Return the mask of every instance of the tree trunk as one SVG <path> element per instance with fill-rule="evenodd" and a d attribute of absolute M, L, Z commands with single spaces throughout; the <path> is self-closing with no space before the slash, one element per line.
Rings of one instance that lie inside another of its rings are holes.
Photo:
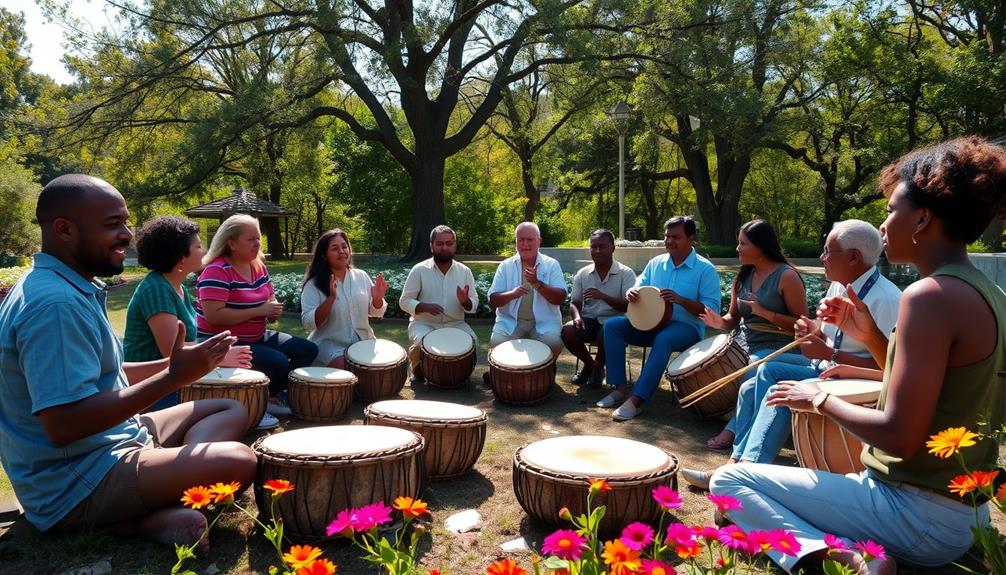
<path fill-rule="evenodd" d="M 531 160 L 521 161 L 522 180 L 526 198 L 527 198 L 524 209 L 524 221 L 534 222 L 534 220 L 537 208 L 540 202 L 540 191 L 533 181 Z"/>
<path fill-rule="evenodd" d="M 721 161 L 720 177 L 715 190 L 709 177 L 708 164 L 705 154 L 697 151 L 684 154 L 686 163 L 693 177 L 693 186 L 696 192 L 696 199 L 701 218 L 706 228 L 705 241 L 710 244 L 723 245 L 733 245 L 736 240 L 736 234 L 741 224 L 739 209 L 739 201 L 744 181 L 750 168 L 750 157 L 744 156 L 733 161 L 727 169 Z"/>
<path fill-rule="evenodd" d="M 412 184 L 413 227 L 409 249 L 402 259 L 403 262 L 416 262 L 430 257 L 429 238 L 431 230 L 436 226 L 445 223 L 445 200 L 444 191 L 445 157 L 441 154 L 433 157 L 419 157 L 416 169 L 410 173 Z"/>
<path fill-rule="evenodd" d="M 263 232 L 266 236 L 269 248 L 269 254 L 272 259 L 286 259 L 286 253 L 279 218 L 273 217 L 267 217 L 260 220 L 260 224 Z M 274 203 L 279 204 L 281 195 L 282 185 L 277 174 L 270 183 L 268 199 Z"/>

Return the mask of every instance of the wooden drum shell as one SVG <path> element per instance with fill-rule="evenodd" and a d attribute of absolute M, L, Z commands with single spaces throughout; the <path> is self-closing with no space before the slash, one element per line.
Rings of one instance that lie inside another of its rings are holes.
<path fill-rule="evenodd" d="M 391 365 L 385 366 L 369 366 L 356 363 L 346 356 L 346 369 L 356 375 L 358 379 L 355 389 L 355 395 L 363 402 L 368 404 L 379 400 L 397 396 L 404 387 L 408 374 L 408 359 L 404 354 L 401 360 Z"/>
<path fill-rule="evenodd" d="M 295 416 L 300 419 L 315 422 L 334 422 L 344 418 L 352 402 L 357 381 L 356 377 L 347 382 L 323 382 L 301 379 L 292 370 L 289 375 L 288 396 L 288 405 Z"/>
<path fill-rule="evenodd" d="M 487 428 L 487 416 L 456 420 L 426 419 L 384 412 L 368 406 L 364 411 L 364 423 L 402 428 L 422 435 L 425 441 L 424 466 L 429 478 L 435 480 L 446 479 L 462 475 L 472 468 L 481 454 L 484 446 Z"/>
<path fill-rule="evenodd" d="M 689 370 L 673 376 L 665 373 L 665 377 L 671 384 L 677 399 L 685 397 L 699 390 L 707 385 L 748 365 L 749 357 L 742 347 L 731 337 L 728 344 Z M 731 413 L 735 410 L 740 385 L 745 377 L 740 377 L 695 404 L 690 408 L 703 418 L 715 418 Z"/>
<path fill-rule="evenodd" d="M 494 396 L 500 401 L 515 405 L 531 405 L 543 402 L 550 394 L 555 381 L 556 367 L 556 361 L 554 357 L 545 364 L 530 368 L 521 369 L 498 364 L 490 356 L 489 360 L 491 385 Z"/>
<path fill-rule="evenodd" d="M 450 357 L 437 355 L 428 351 L 421 345 L 420 352 L 423 374 L 428 384 L 434 387 L 445 389 L 454 389 L 468 382 L 476 365 L 476 351 L 474 344 L 471 350 L 463 355 Z"/>
<path fill-rule="evenodd" d="M 261 420 L 265 413 L 269 397 L 268 378 L 258 380 L 214 383 L 196 382 L 179 389 L 179 401 L 184 402 L 220 398 L 233 399 L 244 405 L 247 415 L 247 423 L 245 433 L 251 432 Z"/>

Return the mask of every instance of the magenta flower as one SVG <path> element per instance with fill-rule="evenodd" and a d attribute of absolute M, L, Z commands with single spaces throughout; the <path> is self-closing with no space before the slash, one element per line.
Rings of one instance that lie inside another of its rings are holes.
<path fill-rule="evenodd" d="M 542 547 L 543 553 L 555 556 L 567 560 L 575 560 L 579 558 L 585 547 L 586 539 L 573 530 L 558 530 L 544 539 Z"/>
<path fill-rule="evenodd" d="M 668 510 L 677 509 L 682 506 L 682 500 L 678 492 L 665 485 L 660 485 L 652 490 L 652 495 L 654 499 L 663 509 Z"/>
<path fill-rule="evenodd" d="M 735 525 L 729 525 L 720 530 L 719 542 L 723 545 L 729 548 L 737 550 L 748 550 L 749 546 L 749 538 L 745 532 Z"/>
<path fill-rule="evenodd" d="M 739 501 L 734 497 L 727 495 L 716 495 L 711 493 L 706 495 L 710 502 L 715 504 L 717 508 L 721 513 L 725 513 L 731 510 L 740 510 L 742 507 Z"/>
<path fill-rule="evenodd" d="M 792 532 L 782 529 L 775 529 L 768 532 L 772 548 L 786 555 L 795 556 L 799 553 L 801 546 Z"/>
<path fill-rule="evenodd" d="M 647 559 L 643 559 L 641 563 L 641 571 L 642 575 L 674 575 L 676 572 L 674 567 L 667 563 L 659 561 Z"/>
<path fill-rule="evenodd" d="M 825 534 L 824 542 L 828 548 L 829 552 L 841 552 L 849 550 L 849 548 L 845 541 L 833 534 Z"/>
<path fill-rule="evenodd" d="M 667 528 L 666 544 L 672 542 L 676 545 L 685 546 L 691 546 L 695 541 L 696 534 L 691 528 L 681 523 L 672 523 Z"/>
<path fill-rule="evenodd" d="M 654 531 L 650 526 L 640 522 L 635 522 L 628 525 L 623 529 L 620 540 L 625 546 L 637 551 L 641 551 L 654 540 Z"/>
<path fill-rule="evenodd" d="M 752 530 L 747 533 L 748 541 L 747 551 L 752 555 L 757 555 L 767 551 L 772 548 L 772 540 L 769 532 L 756 530 Z"/>
<path fill-rule="evenodd" d="M 339 512 L 334 520 L 326 527 L 326 536 L 331 537 L 336 535 L 345 536 L 351 536 L 354 532 L 354 509 L 347 509 Z"/>
<path fill-rule="evenodd" d="M 885 560 L 886 554 L 883 546 L 871 540 L 866 541 L 858 542 L 855 543 L 855 547 L 862 553 L 864 561 L 869 562 L 875 559 Z"/>
<path fill-rule="evenodd" d="M 353 526 L 355 531 L 360 532 L 368 531 L 374 527 L 388 523 L 392 521 L 391 515 L 392 509 L 384 504 L 383 501 L 366 505 L 356 510 L 354 514 L 355 520 Z"/>
<path fill-rule="evenodd" d="M 719 540 L 720 530 L 714 526 L 704 526 L 696 525 L 692 527 L 692 529 L 696 536 L 704 539 L 708 542 Z"/>

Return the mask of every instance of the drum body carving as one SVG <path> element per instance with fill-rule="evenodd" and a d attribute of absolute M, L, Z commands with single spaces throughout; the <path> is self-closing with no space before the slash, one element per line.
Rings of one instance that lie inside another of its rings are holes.
<path fill-rule="evenodd" d="M 650 492 L 662 484 L 677 489 L 677 460 L 675 456 L 655 446 L 623 438 L 600 436 L 567 436 L 547 439 L 524 445 L 515 452 L 513 459 L 513 487 L 518 501 L 530 517 L 543 524 L 553 526 L 567 525 L 559 517 L 560 508 L 567 507 L 574 516 L 584 513 L 590 478 L 603 478 L 610 485 L 611 491 L 599 496 L 595 503 L 606 505 L 607 510 L 599 529 L 605 534 L 618 533 L 625 525 L 637 521 L 655 524 L 662 511 Z"/>
<path fill-rule="evenodd" d="M 309 367 L 292 370 L 289 374 L 288 404 L 295 416 L 304 420 L 316 422 L 334 422 L 344 417 L 351 404 L 357 377 L 351 372 L 339 369 L 323 367 Z"/>
<path fill-rule="evenodd" d="M 481 409 L 453 403 L 418 400 L 387 400 L 370 404 L 364 411 L 365 423 L 402 428 L 421 434 L 426 442 L 424 457 L 426 472 L 431 479 L 443 479 L 462 475 L 472 468 L 482 451 L 485 441 L 488 416 Z"/>
<path fill-rule="evenodd" d="M 514 339 L 500 344 L 491 350 L 489 355 L 490 377 L 493 393 L 498 400 L 515 405 L 530 405 L 542 402 L 548 397 L 554 384 L 556 369 L 555 360 L 548 346 L 538 341 L 527 339 Z"/>
<path fill-rule="evenodd" d="M 843 429 L 829 418 L 812 412 L 803 412 L 791 411 L 792 435 L 798 461 L 803 467 L 841 474 L 857 473 L 865 469 L 860 458 L 864 444 L 857 438 Z M 875 405 L 882 386 L 881 382 L 871 380 L 851 379 L 817 380 L 821 389 L 850 403 L 866 406 Z"/>
<path fill-rule="evenodd" d="M 357 375 L 356 396 L 366 403 L 396 396 L 403 389 L 408 373 L 408 362 L 405 350 L 395 342 L 383 339 L 357 341 L 346 349 L 345 357 L 347 370 Z"/>
<path fill-rule="evenodd" d="M 215 369 L 199 380 L 179 390 L 179 401 L 184 402 L 205 399 L 223 398 L 236 400 L 244 405 L 247 413 L 247 422 L 246 433 L 254 428 L 262 418 L 265 412 L 269 395 L 268 389 L 269 379 L 264 373 L 242 368 L 221 368 Z"/>
<path fill-rule="evenodd" d="M 666 376 L 671 384 L 678 399 L 688 396 L 709 384 L 748 365 L 748 355 L 730 334 L 720 334 L 697 343 L 684 351 L 667 365 Z M 744 378 L 740 377 L 690 407 L 702 417 L 717 417 L 734 412 L 740 384 Z"/>
<path fill-rule="evenodd" d="M 398 496 L 418 497 L 421 487 L 423 468 L 422 452 L 424 445 L 422 436 L 410 431 L 389 427 L 356 425 L 307 428 L 275 434 L 258 439 L 252 446 L 258 457 L 258 468 L 255 485 L 255 496 L 260 512 L 268 515 L 271 498 L 270 493 L 262 487 L 268 480 L 281 479 L 294 483 L 294 490 L 280 498 L 276 504 L 277 517 L 283 521 L 285 534 L 295 541 L 319 541 L 326 538 L 324 529 L 340 511 L 382 501 L 389 505 Z"/>
<path fill-rule="evenodd" d="M 421 359 L 424 377 L 431 386 L 443 388 L 455 388 L 468 382 L 476 364 L 476 349 L 473 338 L 463 330 L 455 328 L 441 328 L 431 332 L 424 337 L 421 344 Z"/>

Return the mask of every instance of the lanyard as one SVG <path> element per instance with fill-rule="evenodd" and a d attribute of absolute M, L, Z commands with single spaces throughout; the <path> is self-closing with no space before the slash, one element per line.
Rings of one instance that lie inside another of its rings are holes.
<path fill-rule="evenodd" d="M 860 289 L 856 295 L 862 302 L 870 290 L 876 283 L 880 276 L 879 268 L 875 268 L 875 270 Z M 842 331 L 838 330 L 835 336 L 834 343 L 834 350 L 840 350 L 844 335 Z"/>

